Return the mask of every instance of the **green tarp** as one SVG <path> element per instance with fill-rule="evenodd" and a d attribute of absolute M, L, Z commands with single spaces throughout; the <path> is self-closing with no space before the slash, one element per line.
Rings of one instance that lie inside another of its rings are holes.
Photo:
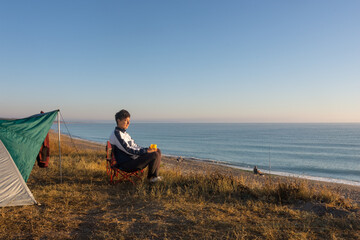
<path fill-rule="evenodd" d="M 25 182 L 28 180 L 31 171 L 33 167 L 42 144 L 47 134 L 50 129 L 57 114 L 58 110 L 46 113 L 35 115 L 24 119 L 8 120 L 0 120 L 0 138 L 15 163 Z"/>

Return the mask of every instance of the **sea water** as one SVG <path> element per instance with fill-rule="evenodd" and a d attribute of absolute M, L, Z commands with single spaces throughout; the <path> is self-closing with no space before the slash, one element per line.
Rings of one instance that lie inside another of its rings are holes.
<path fill-rule="evenodd" d="M 179 156 L 196 159 L 200 161 L 211 161 L 249 170 L 256 166 L 262 171 L 282 175 L 288 175 L 335 182 L 340 182 L 360 186 L 360 124 L 249 124 L 241 123 L 231 124 L 209 123 L 132 123 L 127 131 L 139 146 L 147 147 L 156 143 L 165 155 Z M 101 143 L 105 143 L 116 125 L 108 123 L 68 123 L 61 126 L 61 132 L 79 138 Z M 55 124 L 52 129 L 58 129 Z"/>

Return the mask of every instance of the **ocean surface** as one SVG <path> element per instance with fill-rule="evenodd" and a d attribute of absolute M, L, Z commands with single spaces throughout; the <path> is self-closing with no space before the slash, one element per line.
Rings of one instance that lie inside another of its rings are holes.
<path fill-rule="evenodd" d="M 235 124 L 205 123 L 132 123 L 127 131 L 138 145 L 145 147 L 156 143 L 165 155 L 179 156 L 196 159 L 200 161 L 211 161 L 239 168 L 251 170 L 255 165 L 262 171 L 280 175 L 293 176 L 317 180 L 342 183 L 360 186 L 360 124 L 247 124 L 241 123 Z M 79 138 L 101 143 L 105 143 L 114 129 L 115 125 L 111 123 L 68 123 L 60 127 L 62 133 L 70 135 L 75 138 Z M 53 125 L 52 129 L 57 130 L 57 125 Z"/>

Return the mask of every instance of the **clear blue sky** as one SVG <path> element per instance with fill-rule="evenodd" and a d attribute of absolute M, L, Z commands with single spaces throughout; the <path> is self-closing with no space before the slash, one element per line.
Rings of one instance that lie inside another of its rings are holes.
<path fill-rule="evenodd" d="M 360 122 L 360 0 L 261 1 L 218 1 L 204 0 L 160 1 L 154 0 L 134 1 L 108 0 L 104 1 L 78 0 L 38 1 L 0 0 L 0 117 L 24 117 L 38 112 L 59 109 L 66 120 L 113 120 L 114 113 L 123 108 L 129 110 L 134 121 L 227 122 Z"/>

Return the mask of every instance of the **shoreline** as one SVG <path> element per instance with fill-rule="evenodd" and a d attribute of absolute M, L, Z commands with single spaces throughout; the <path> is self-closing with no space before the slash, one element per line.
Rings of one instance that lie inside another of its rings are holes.
<path fill-rule="evenodd" d="M 285 172 L 274 171 L 264 170 L 260 169 L 262 173 L 269 175 L 288 177 L 294 178 L 298 178 L 307 180 L 318 181 L 328 183 L 343 184 L 345 185 L 356 186 L 360 187 L 360 182 L 353 181 L 344 179 L 340 179 L 324 177 L 305 175 L 298 174 Z M 252 172 L 253 172 L 253 169 L 244 167 L 237 166 L 233 164 L 228 163 L 224 163 L 220 161 L 214 160 L 203 159 L 191 157 L 186 157 L 182 159 L 185 159 L 195 161 L 219 165 L 220 166 L 228 167 L 245 171 Z M 162 155 L 164 156 L 174 158 L 179 158 L 179 156 L 171 155 Z"/>
<path fill-rule="evenodd" d="M 251 171 L 238 168 L 226 165 L 222 165 L 212 162 L 204 162 L 188 158 L 184 158 L 179 162 L 176 157 L 163 155 L 162 160 L 165 168 L 171 169 L 186 174 L 202 174 L 206 175 L 213 174 L 221 174 L 241 178 L 246 182 L 256 182 L 261 185 L 265 185 L 271 182 L 276 183 L 295 182 L 303 182 L 317 191 L 321 191 L 327 189 L 353 201 L 360 204 L 360 187 L 336 182 L 328 182 L 311 179 L 300 178 L 292 176 L 285 176 L 269 174 L 265 173 L 261 176 L 255 174 Z"/>
<path fill-rule="evenodd" d="M 353 181 L 344 179 L 340 179 L 327 177 L 323 177 L 306 175 L 292 173 L 286 172 L 273 171 L 269 172 L 269 170 L 260 170 L 265 174 L 277 176 L 296 178 L 307 180 L 316 181 L 327 183 L 341 184 L 346 185 L 360 187 L 360 182 Z M 229 163 L 225 163 L 220 161 L 207 159 L 202 159 L 194 157 L 188 157 L 182 158 L 184 157 L 168 154 L 163 154 L 163 156 L 174 158 L 179 158 L 179 157 L 184 159 L 206 163 L 214 164 L 226 167 L 228 167 L 245 171 L 251 172 L 254 170 L 251 168 L 242 167 Z M 107 144 L 77 137 L 71 136 L 72 139 L 79 141 L 87 142 L 91 144 L 104 146 Z M 70 137 L 70 135 L 63 133 L 60 134 L 64 136 Z M 51 130 L 57 134 L 52 128 Z"/>
<path fill-rule="evenodd" d="M 167 155 L 163 154 L 162 161 L 164 163 L 164 167 L 179 171 L 185 174 L 194 173 L 210 174 L 217 173 L 238 177 L 242 177 L 248 180 L 256 180 L 264 184 L 268 181 L 280 182 L 291 181 L 299 181 L 299 180 L 308 182 L 310 186 L 317 188 L 321 190 L 324 186 L 330 190 L 338 193 L 345 197 L 349 198 L 360 204 L 360 183 L 351 184 L 345 180 L 335 181 L 338 179 L 328 179 L 317 177 L 306 176 L 306 177 L 299 175 L 287 173 L 281 174 L 273 174 L 278 172 L 272 171 L 270 175 L 267 171 L 263 171 L 264 175 L 263 176 L 255 175 L 251 169 L 234 166 L 235 165 L 221 163 L 217 161 L 197 159 L 198 158 L 182 158 L 181 156 Z M 97 150 L 104 150 L 105 154 L 105 144 L 80 138 L 75 138 L 61 132 L 62 139 L 68 142 L 72 138 L 76 146 L 76 147 Z M 58 132 L 53 131 L 54 135 Z M 177 161 L 180 157 L 181 161 Z"/>
<path fill-rule="evenodd" d="M 292 173 L 286 172 L 273 171 L 265 170 L 261 170 L 264 174 L 287 177 L 296 178 L 307 180 L 317 181 L 326 183 L 345 184 L 343 185 L 355 186 L 360 187 L 360 182 L 353 181 L 344 179 L 340 179 L 327 177 L 323 177 L 306 175 Z M 251 172 L 254 170 L 251 168 L 241 167 L 236 165 L 215 160 L 197 158 L 195 157 L 186 157 L 182 159 L 184 159 L 206 163 L 209 163 L 241 170 Z M 74 140 L 87 142 L 93 144 L 97 144 L 103 146 L 107 145 L 106 144 L 78 137 L 72 137 Z M 163 156 L 174 158 L 181 158 L 183 157 L 179 156 L 168 154 L 163 154 Z M 69 137 L 69 135 L 62 133 L 61 134 Z"/>
<path fill-rule="evenodd" d="M 360 182 L 353 181 L 349 180 L 332 178 L 322 177 L 313 176 L 307 175 L 296 174 L 292 173 L 275 171 L 261 170 L 265 174 L 287 177 L 296 178 L 308 180 L 317 181 L 328 183 L 342 184 L 351 186 L 355 186 L 360 187 Z M 253 170 L 249 168 L 238 167 L 230 164 L 223 164 L 219 163 L 220 165 L 232 167 L 234 168 L 252 172 Z"/>

